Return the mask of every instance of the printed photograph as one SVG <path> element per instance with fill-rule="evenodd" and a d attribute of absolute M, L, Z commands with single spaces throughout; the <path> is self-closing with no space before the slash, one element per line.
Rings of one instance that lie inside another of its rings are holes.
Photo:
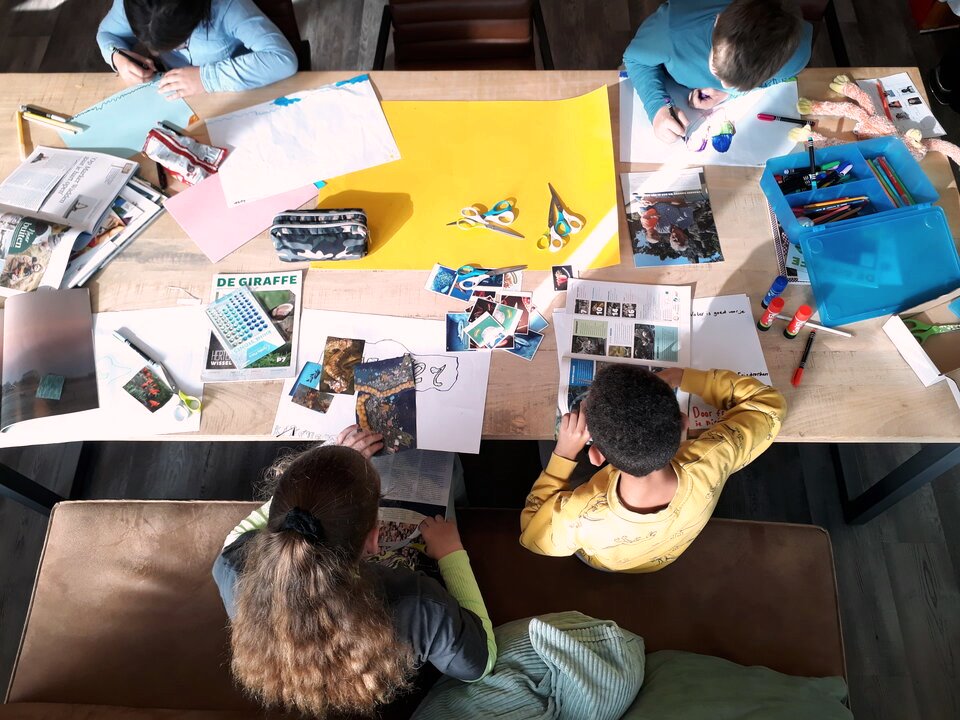
<path fill-rule="evenodd" d="M 493 301 L 497 301 L 498 290 L 494 290 L 484 289 L 478 290 L 474 289 L 472 298 L 473 296 L 473 300 L 482 299 Z"/>
<path fill-rule="evenodd" d="M 909 117 L 907 113 L 903 112 L 897 112 L 895 115 L 896 119 L 903 120 L 909 119 Z"/>
<path fill-rule="evenodd" d="M 632 303 L 622 303 L 622 317 L 627 318 L 636 318 L 636 304 Z"/>
<path fill-rule="evenodd" d="M 605 313 L 605 306 L 606 304 L 602 301 L 591 301 L 590 306 L 590 315 L 603 316 Z"/>
<path fill-rule="evenodd" d="M 614 303 L 606 302 L 606 316 L 611 317 L 620 317 L 621 311 L 621 303 Z"/>
<path fill-rule="evenodd" d="M 889 107 L 891 108 L 898 109 L 902 108 L 902 103 L 898 100 L 893 100 L 888 103 Z"/>
<path fill-rule="evenodd" d="M 589 303 L 587 300 L 577 299 L 575 302 L 575 314 L 585 315 L 589 314 Z"/>
<path fill-rule="evenodd" d="M 569 281 L 573 276 L 572 266 L 568 265 L 562 266 L 553 266 L 552 269 L 553 287 L 556 292 L 561 292 L 567 289 Z"/>
<path fill-rule="evenodd" d="M 571 348 L 573 353 L 580 354 L 606 356 L 606 340 L 602 338 L 573 335 Z"/>
<path fill-rule="evenodd" d="M 633 355 L 634 359 L 657 360 L 676 362 L 679 357 L 679 329 L 672 326 L 656 326 L 647 324 L 637 323 L 634 327 L 634 336 Z"/>
<path fill-rule="evenodd" d="M 492 276 L 478 283 L 478 287 L 499 288 L 506 290 L 521 288 L 522 278 L 522 271 L 513 271 L 515 272 Z"/>
<path fill-rule="evenodd" d="M 638 359 L 651 360 L 655 358 L 655 326 L 638 323 L 634 325 L 634 358 Z"/>
<path fill-rule="evenodd" d="M 384 448 L 377 454 L 391 454 L 416 448 L 416 388 L 412 358 L 408 353 L 401 357 L 359 364 L 353 369 L 357 395 L 356 408 L 358 425 L 363 429 L 383 434 Z"/>
<path fill-rule="evenodd" d="M 446 318 L 446 350 L 449 352 L 462 352 L 470 350 L 470 340 L 465 331 L 466 328 L 469 323 L 469 314 L 465 312 L 461 313 L 447 313 Z"/>
<path fill-rule="evenodd" d="M 429 275 L 425 288 L 429 291 L 445 296 L 449 296 L 454 288 L 457 276 L 457 271 L 448 267 L 436 264 Z"/>
<path fill-rule="evenodd" d="M 326 413 L 329 409 L 333 401 L 334 395 L 326 392 L 322 392 L 306 385 L 298 384 L 295 388 L 291 398 L 294 403 L 313 411 L 321 413 Z"/>
<path fill-rule="evenodd" d="M 323 359 L 323 372 L 319 384 L 316 389 L 321 392 L 337 394 L 354 394 L 354 370 L 356 365 L 362 361 L 363 352 L 365 344 L 364 340 L 328 337 L 326 341 Z"/>
<path fill-rule="evenodd" d="M 908 99 L 908 104 L 911 105 L 918 105 L 922 104 L 922 102 L 921 98 L 917 97 L 913 97 Z"/>
<path fill-rule="evenodd" d="M 656 173 L 631 173 L 622 175 L 626 216 L 634 253 L 634 263 L 636 267 L 693 264 L 718 262 L 724 260 L 703 173 L 696 169 L 674 178 L 661 177 Z"/>
<path fill-rule="evenodd" d="M 488 313 L 484 313 L 468 325 L 465 331 L 468 336 L 481 348 L 493 348 L 497 346 L 506 339 L 507 334 L 502 326 Z"/>
<path fill-rule="evenodd" d="M 522 310 L 516 307 L 501 303 L 496 305 L 491 315 L 504 329 L 507 334 L 510 335 L 518 331 L 523 314 Z"/>
<path fill-rule="evenodd" d="M 536 332 L 529 332 L 527 333 L 518 333 L 513 336 L 514 347 L 508 351 L 528 361 L 532 361 L 543 339 L 543 335 Z"/>
<path fill-rule="evenodd" d="M 530 293 L 523 293 L 517 292 L 513 293 L 504 291 L 500 294 L 499 301 L 501 304 L 516 308 L 520 311 L 520 320 L 513 332 L 524 333 L 529 331 L 530 313 L 536 311 L 533 305 L 532 296 Z M 509 331 L 511 329 L 505 325 Z"/>
<path fill-rule="evenodd" d="M 495 300 L 481 299 L 476 301 L 472 308 L 469 311 L 469 319 L 471 323 L 484 315 L 493 315 L 495 309 L 497 304 Z"/>
<path fill-rule="evenodd" d="M 39 287 L 54 251 L 68 229 L 64 226 L 50 224 L 46 222 L 8 213 L 0 216 L 0 286 L 13 290 L 24 292 L 32 291 Z"/>
<path fill-rule="evenodd" d="M 152 413 L 156 411 L 172 398 L 173 394 L 170 388 L 156 373 L 148 367 L 144 367 L 122 387 L 128 394 Z"/>
<path fill-rule="evenodd" d="M 914 94 L 917 92 L 916 91 L 912 85 L 909 85 L 901 89 L 900 92 L 902 94 Z"/>
<path fill-rule="evenodd" d="M 627 346 L 615 346 L 611 345 L 608 349 L 608 357 L 625 358 L 632 358 L 632 348 Z"/>
<path fill-rule="evenodd" d="M 301 385 L 314 389 L 318 388 L 323 369 L 321 364 L 308 361 L 304 366 L 299 375 L 290 394 L 293 395 L 297 388 Z"/>
<path fill-rule="evenodd" d="M 419 529 L 419 523 L 408 523 L 396 521 L 379 520 L 379 546 L 381 550 L 396 548 L 399 545 L 408 543 L 412 539 L 417 536 Z"/>
<path fill-rule="evenodd" d="M 544 317 L 539 311 L 533 310 L 530 314 L 528 331 L 531 332 L 541 333 L 550 325 Z"/>

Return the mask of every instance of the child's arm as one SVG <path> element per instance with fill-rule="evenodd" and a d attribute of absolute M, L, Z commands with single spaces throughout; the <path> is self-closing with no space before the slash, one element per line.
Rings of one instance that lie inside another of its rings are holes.
<path fill-rule="evenodd" d="M 137 40 L 126 17 L 123 6 L 123 0 L 114 0 L 110 9 L 99 25 L 96 40 L 105 62 L 113 68 L 112 56 L 115 49 L 129 50 L 136 44 Z"/>
<path fill-rule="evenodd" d="M 779 432 L 786 413 L 786 401 L 780 392 L 753 378 L 740 376 L 733 372 L 725 370 L 706 371 L 685 369 L 680 384 L 682 390 L 700 396 L 703 400 L 724 412 L 722 420 L 703 433 L 695 440 L 682 449 L 678 458 L 683 464 L 704 462 L 709 464 L 712 477 L 721 476 L 721 485 L 729 475 L 745 466 L 770 446 Z"/>
<path fill-rule="evenodd" d="M 642 23 L 636 35 L 626 50 L 623 59 L 629 80 L 638 93 L 651 124 L 657 112 L 667 104 L 666 75 L 662 65 L 668 49 L 664 44 L 670 42 L 667 21 L 667 4 L 662 4 L 659 9 Z"/>
<path fill-rule="evenodd" d="M 247 532 L 255 530 L 261 530 L 267 526 L 272 498 L 262 506 L 254 510 L 246 517 L 229 533 L 224 542 L 223 549 L 231 544 L 239 537 Z"/>
<path fill-rule="evenodd" d="M 256 6 L 252 0 L 233 0 L 223 16 L 223 29 L 241 42 L 250 52 L 234 58 L 229 58 L 201 67 L 201 82 L 208 92 L 240 91 L 259 87 L 273 83 L 293 75 L 297 70 L 298 64 L 295 52 L 283 34 Z"/>

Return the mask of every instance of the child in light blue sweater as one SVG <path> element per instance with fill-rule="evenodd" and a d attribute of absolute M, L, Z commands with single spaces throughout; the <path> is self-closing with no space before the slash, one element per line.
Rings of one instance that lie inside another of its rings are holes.
<path fill-rule="evenodd" d="M 251 0 L 116 0 L 98 28 L 97 41 L 105 61 L 113 67 L 128 86 L 151 80 L 159 69 L 167 68 L 160 83 L 160 91 L 172 99 L 209 92 L 238 91 L 264 86 L 293 75 L 298 67 L 297 57 L 287 39 Z M 131 52 L 139 42 L 151 55 L 145 56 Z"/>
<path fill-rule="evenodd" d="M 780 82 L 794 76 L 806 66 L 811 55 L 812 27 L 801 19 L 793 7 L 780 0 L 673 0 L 665 3 L 642 24 L 626 51 L 623 59 L 630 80 L 638 93 L 658 138 L 670 144 L 683 136 L 688 122 L 681 110 L 676 120 L 671 116 L 665 81 L 667 75 L 684 87 L 691 88 L 690 106 L 707 110 L 732 95 Z"/>

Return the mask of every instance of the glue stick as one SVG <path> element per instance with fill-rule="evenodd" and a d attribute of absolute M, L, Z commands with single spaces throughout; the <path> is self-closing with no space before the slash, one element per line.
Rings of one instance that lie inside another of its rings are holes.
<path fill-rule="evenodd" d="M 781 312 L 784 306 L 784 300 L 780 297 L 774 297 L 770 302 L 764 314 L 757 323 L 757 328 L 762 331 L 767 331 L 772 325 L 776 318 L 777 314 Z"/>
<path fill-rule="evenodd" d="M 761 306 L 766 309 L 772 300 L 780 295 L 785 290 L 788 285 L 788 279 L 784 276 L 781 275 L 776 277 L 766 294 L 761 302 Z"/>
<path fill-rule="evenodd" d="M 802 329 L 813 313 L 812 308 L 808 305 L 801 305 L 797 310 L 788 325 L 784 330 L 784 336 L 789 339 L 793 339 Z"/>

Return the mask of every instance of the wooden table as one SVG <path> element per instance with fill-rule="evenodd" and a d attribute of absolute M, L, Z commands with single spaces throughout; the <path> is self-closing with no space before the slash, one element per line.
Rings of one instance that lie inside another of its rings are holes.
<path fill-rule="evenodd" d="M 899 442 L 942 442 L 960 439 L 960 414 L 945 385 L 924 388 L 881 330 L 880 318 L 852 325 L 853 339 L 820 333 L 802 388 L 794 389 L 789 382 L 802 350 L 802 341 L 786 341 L 779 332 L 760 335 L 773 383 L 786 394 L 789 410 L 780 441 Z M 708 167 L 705 172 L 726 261 L 711 265 L 634 269 L 625 219 L 621 214 L 621 265 L 583 273 L 587 278 L 642 283 L 694 284 L 696 297 L 746 292 L 757 305 L 777 271 L 766 204 L 758 185 L 759 168 Z M 173 285 L 206 299 L 213 273 L 283 270 L 292 266 L 279 262 L 266 233 L 213 266 L 166 213 L 89 284 L 95 312 L 174 306 L 182 295 Z M 374 83 L 384 99 L 562 99 L 608 85 L 614 144 L 618 145 L 619 107 L 615 71 L 564 72 L 372 73 Z M 484 438 L 552 438 L 558 379 L 554 336 L 550 329 L 532 364 L 506 353 L 493 353 L 484 424 Z M 436 318 L 463 305 L 422 290 L 428 272 L 314 270 L 306 274 L 303 307 Z M 12 74 L 0 76 L 0 177 L 6 177 L 18 163 L 13 114 L 20 102 L 31 102 L 73 114 L 120 89 L 120 82 L 110 74 Z M 163 436 L 154 439 L 269 440 L 282 383 L 207 384 L 200 434 Z M 349 77 L 346 73 L 304 73 L 276 85 L 248 93 L 204 96 L 190 101 L 200 117 L 210 117 L 288 93 Z M 960 201 L 947 160 L 933 153 L 922 164 L 939 192 L 954 235 L 960 228 Z M 800 75 L 800 95 L 825 98 L 836 69 L 811 69 Z M 921 89 L 924 85 L 916 68 L 858 68 L 846 72 L 856 77 L 876 77 L 907 70 Z M 527 272 L 524 289 L 547 286 L 548 272 Z M 34 143 L 61 144 L 56 135 L 31 127 Z M 565 296 L 551 291 L 539 296 L 560 307 Z M 819 126 L 827 132 L 838 128 L 837 120 L 824 120 Z M 791 305 L 805 290 L 792 288 Z M 653 168 L 620 164 L 620 170 Z"/>

